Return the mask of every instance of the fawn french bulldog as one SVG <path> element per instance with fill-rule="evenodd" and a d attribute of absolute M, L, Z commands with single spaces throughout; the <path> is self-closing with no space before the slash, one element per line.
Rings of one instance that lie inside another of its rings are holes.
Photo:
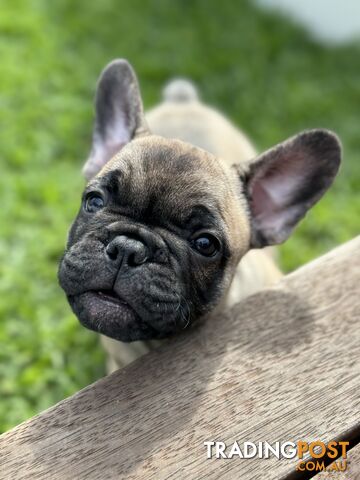
<path fill-rule="evenodd" d="M 124 60 L 116 60 L 107 66 L 99 79 L 96 97 L 96 117 L 91 154 L 84 167 L 84 173 L 88 183 L 83 194 L 80 210 L 70 230 L 66 250 L 59 266 L 59 280 L 73 310 L 83 325 L 104 335 L 103 342 L 110 355 L 109 369 L 113 370 L 131 361 L 152 347 L 157 340 L 166 338 L 204 318 L 211 313 L 217 313 L 249 294 L 275 282 L 281 275 L 267 247 L 284 242 L 307 210 L 319 200 L 332 183 L 340 165 L 341 149 L 337 137 L 329 131 L 318 129 L 302 132 L 258 156 L 245 136 L 217 112 L 201 103 L 194 88 L 188 81 L 176 80 L 166 88 L 164 102 L 149 113 L 145 119 L 138 83 L 132 67 Z"/>

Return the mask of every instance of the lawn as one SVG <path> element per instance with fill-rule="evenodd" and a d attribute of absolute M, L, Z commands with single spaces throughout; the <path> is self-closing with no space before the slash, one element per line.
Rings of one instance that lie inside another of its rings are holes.
<path fill-rule="evenodd" d="M 174 75 L 188 76 L 197 83 L 206 101 L 220 108 L 249 134 L 259 149 L 266 148 L 303 128 L 324 127 L 335 130 L 341 137 L 344 147 L 344 160 L 341 172 L 330 192 L 308 216 L 293 236 L 281 249 L 281 267 L 289 271 L 359 233 L 360 202 L 359 135 L 360 76 L 359 45 L 332 48 L 319 45 L 310 40 L 305 32 L 284 18 L 260 11 L 246 1 L 186 0 L 126 1 L 104 0 L 96 2 L 61 0 L 2 0 L 0 21 L 0 47 L 1 69 L 0 83 L 1 163 L 0 187 L 1 197 L 0 222 L 0 431 L 5 430 L 78 390 L 104 374 L 104 359 L 96 335 L 82 328 L 71 313 L 56 278 L 58 260 L 64 247 L 67 230 L 77 210 L 83 183 L 79 170 L 89 150 L 92 121 L 92 101 L 96 79 L 100 71 L 110 59 L 121 56 L 129 58 L 138 73 L 147 108 L 157 102 L 163 83 Z"/>

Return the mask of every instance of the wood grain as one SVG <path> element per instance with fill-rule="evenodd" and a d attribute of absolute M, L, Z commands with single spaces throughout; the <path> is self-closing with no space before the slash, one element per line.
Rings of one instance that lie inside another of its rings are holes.
<path fill-rule="evenodd" d="M 349 451 L 347 455 L 347 461 L 348 465 L 345 472 L 338 472 L 331 470 L 319 473 L 314 477 L 314 480 L 360 480 L 360 444 L 357 444 L 354 448 Z"/>
<path fill-rule="evenodd" d="M 265 290 L 246 299 L 221 318 L 212 318 L 196 330 L 187 332 L 120 371 L 114 373 L 0 437 L 1 479 L 179 479 L 275 479 L 291 477 L 298 460 L 256 459 L 206 459 L 204 441 L 221 440 L 229 444 L 238 442 L 317 440 L 327 441 L 341 437 L 347 432 L 360 432 L 360 330 L 359 325 L 360 241 L 359 237 L 282 279 L 276 288 Z"/>

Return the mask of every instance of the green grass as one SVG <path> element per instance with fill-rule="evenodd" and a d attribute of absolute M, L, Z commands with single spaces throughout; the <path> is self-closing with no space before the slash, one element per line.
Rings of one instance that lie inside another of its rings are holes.
<path fill-rule="evenodd" d="M 82 328 L 71 313 L 56 278 L 57 265 L 64 246 L 67 230 L 77 210 L 83 182 L 79 171 L 89 149 L 92 119 L 92 100 L 96 79 L 103 66 L 114 57 L 125 56 L 133 63 L 139 76 L 146 106 L 156 103 L 162 84 L 174 75 L 190 76 L 198 85 L 205 100 L 221 109 L 250 135 L 259 148 L 266 148 L 303 128 L 322 127 L 334 129 L 341 136 L 344 146 L 344 161 L 341 173 L 331 191 L 308 216 L 292 238 L 280 249 L 283 268 L 290 270 L 356 235 L 359 229 L 360 203 L 359 199 L 360 171 L 357 157 L 360 150 L 359 120 L 360 82 L 359 46 L 328 48 L 313 43 L 302 30 L 285 19 L 259 11 L 245 1 L 187 0 L 126 1 L 104 0 L 96 2 L 61 0 L 2 0 L 0 21 L 0 47 L 1 69 L 0 83 L 1 163 L 0 187 L 1 197 L 0 220 L 0 430 L 5 430 L 88 384 L 104 373 L 103 356 L 96 335 Z"/>

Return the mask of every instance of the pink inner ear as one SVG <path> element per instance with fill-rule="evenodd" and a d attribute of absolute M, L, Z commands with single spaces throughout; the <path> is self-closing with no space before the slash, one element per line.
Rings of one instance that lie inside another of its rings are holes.
<path fill-rule="evenodd" d="M 119 106 L 114 106 L 113 114 L 108 121 L 104 132 L 95 131 L 93 139 L 93 147 L 89 158 L 83 168 L 83 173 L 86 179 L 88 180 L 95 176 L 114 155 L 124 147 L 131 139 L 131 133 L 125 119 L 123 112 Z"/>
<path fill-rule="evenodd" d="M 249 186 L 250 200 L 250 206 L 254 224 L 259 231 L 274 243 L 280 243 L 289 233 L 296 220 L 299 216 L 301 211 L 301 205 L 291 205 L 293 197 L 295 198 L 312 169 L 312 164 L 307 164 L 307 158 L 292 151 L 292 155 L 285 158 L 280 155 L 276 155 L 272 160 L 266 162 L 253 177 Z"/>
<path fill-rule="evenodd" d="M 278 216 L 288 205 L 291 198 L 297 190 L 301 187 L 301 182 L 305 180 L 307 172 L 301 171 L 304 167 L 303 159 L 297 155 L 293 155 L 292 159 L 278 159 L 277 166 L 270 165 L 257 174 L 253 179 L 250 189 L 252 214 L 259 220 L 263 219 L 270 220 L 272 214 Z"/>
<path fill-rule="evenodd" d="M 117 143 L 105 144 L 101 144 L 97 145 L 86 162 L 83 168 L 83 174 L 88 181 L 95 176 L 105 165 L 110 159 L 124 147 L 127 142 L 119 142 Z"/>
<path fill-rule="evenodd" d="M 251 244 L 256 247 L 280 243 L 288 237 L 295 226 L 311 206 L 317 202 L 331 184 L 339 168 L 341 151 L 337 138 L 331 133 L 320 129 L 304 132 L 288 140 L 269 150 L 259 157 L 250 167 L 247 180 L 247 194 L 249 199 L 252 224 L 252 235 Z"/>
<path fill-rule="evenodd" d="M 274 210 L 275 205 L 273 203 L 271 196 L 262 183 L 258 182 L 254 184 L 251 193 L 251 207 L 252 213 L 254 217 L 258 217 L 262 215 L 265 215 Z"/>

